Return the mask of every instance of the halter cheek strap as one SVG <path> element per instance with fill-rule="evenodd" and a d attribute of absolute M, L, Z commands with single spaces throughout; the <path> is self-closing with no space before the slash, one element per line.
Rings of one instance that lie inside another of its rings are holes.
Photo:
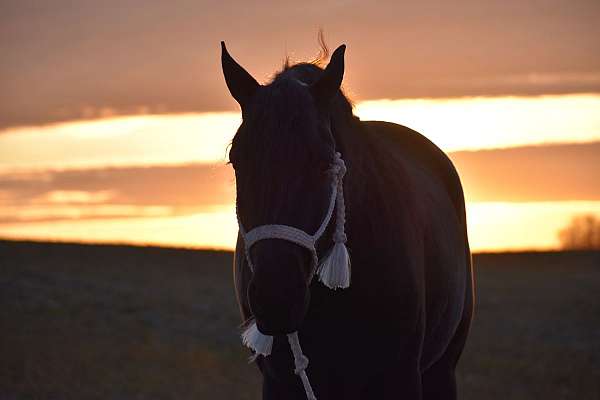
<path fill-rule="evenodd" d="M 254 273 L 254 268 L 250 254 L 251 247 L 260 240 L 273 239 L 282 239 L 296 244 L 305 248 L 311 252 L 312 256 L 311 279 L 316 271 L 320 281 L 326 286 L 333 289 L 350 287 L 350 258 L 345 244 L 347 239 L 345 232 L 345 206 L 343 188 L 343 178 L 346 172 L 346 167 L 340 153 L 336 151 L 330 171 L 332 175 L 330 201 L 326 215 L 317 231 L 312 236 L 297 228 L 285 225 L 261 225 L 248 232 L 244 230 L 238 213 L 239 232 L 244 241 L 246 259 L 250 268 Z M 244 344 L 254 350 L 256 356 L 260 355 L 267 356 L 271 353 L 273 340 L 272 336 L 262 334 L 258 329 L 255 322 L 252 318 L 242 334 L 242 340 Z M 308 364 L 308 359 L 302 352 L 298 338 L 298 331 L 287 335 L 294 356 L 295 372 L 301 378 L 308 400 L 316 400 L 305 371 Z M 336 224 L 333 236 L 334 245 L 323 260 L 319 261 L 316 249 L 316 243 L 325 231 L 333 214 L 336 209 Z"/>

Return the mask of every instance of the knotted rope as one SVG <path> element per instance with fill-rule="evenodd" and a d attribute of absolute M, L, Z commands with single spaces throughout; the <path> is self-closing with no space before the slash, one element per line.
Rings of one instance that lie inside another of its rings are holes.
<path fill-rule="evenodd" d="M 287 335 L 289 344 L 293 354 L 295 367 L 294 373 L 300 376 L 308 400 L 317 400 L 314 394 L 311 386 L 305 371 L 309 363 L 308 359 L 302 352 L 297 331 Z"/>
<path fill-rule="evenodd" d="M 345 232 L 345 208 L 343 188 L 343 178 L 347 170 L 340 153 L 335 152 L 333 163 L 329 171 L 332 175 L 330 202 L 326 215 L 322 223 L 315 233 L 311 235 L 299 229 L 285 225 L 261 225 L 246 233 L 240 220 L 239 211 L 237 215 L 240 234 L 244 241 L 246 260 L 253 273 L 254 269 L 250 255 L 250 249 L 252 245 L 261 240 L 270 239 L 280 239 L 289 241 L 307 249 L 312 253 L 311 280 L 316 270 L 320 281 L 330 289 L 347 288 L 350 284 L 350 258 L 345 244 L 347 240 Z M 251 348 L 258 355 L 267 356 L 271 354 L 273 340 L 272 336 L 262 334 L 258 329 L 255 321 L 251 320 L 248 326 L 241 335 L 243 344 Z M 297 332 L 286 335 L 294 357 L 295 371 L 302 381 L 308 400 L 316 400 L 315 396 L 305 371 L 308 365 L 308 358 L 302 353 Z M 336 224 L 333 236 L 334 245 L 323 260 L 319 263 L 316 247 L 316 243 L 325 231 L 331 219 L 334 209 L 336 210 Z"/>

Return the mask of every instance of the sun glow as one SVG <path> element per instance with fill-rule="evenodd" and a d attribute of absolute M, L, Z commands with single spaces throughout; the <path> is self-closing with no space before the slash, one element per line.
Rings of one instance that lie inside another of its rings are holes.
<path fill-rule="evenodd" d="M 558 249 L 560 245 L 557 233 L 568 224 L 574 216 L 584 214 L 591 214 L 600 218 L 600 201 L 563 201 L 559 202 L 526 202 L 522 203 L 508 202 L 483 202 L 467 203 L 467 210 L 469 238 L 472 251 L 484 251 L 527 250 L 534 249 L 539 250 Z"/>
<path fill-rule="evenodd" d="M 157 214 L 153 217 L 91 219 L 70 220 L 11 224 L 0 224 L 0 236 L 8 238 L 82 242 L 97 243 L 120 243 L 185 247 L 228 249 L 234 248 L 237 235 L 237 221 L 232 207 L 222 207 L 205 212 L 180 216 L 163 216 L 161 210 L 148 210 Z"/>
<path fill-rule="evenodd" d="M 226 148 L 240 123 L 239 113 L 224 112 L 220 113 L 153 115 L 108 118 L 99 120 L 60 123 L 48 126 L 10 129 L 0 133 L 0 171 L 79 168 L 108 167 L 136 165 L 151 165 L 180 164 L 194 162 L 224 162 L 226 158 Z"/>
<path fill-rule="evenodd" d="M 53 168 L 83 168 L 112 166 L 178 164 L 196 162 L 209 163 L 226 161 L 226 148 L 240 124 L 240 114 L 235 112 L 153 115 L 108 118 L 99 120 L 70 122 L 45 126 L 8 129 L 0 133 L 0 171 Z M 436 99 L 376 100 L 357 103 L 355 111 L 362 120 L 381 120 L 399 123 L 414 129 L 425 135 L 445 151 L 506 147 L 530 144 L 566 142 L 580 142 L 600 140 L 600 95 L 560 95 L 562 96 Z"/>
<path fill-rule="evenodd" d="M 165 210 L 155 207 L 149 207 L 138 209 L 122 207 L 115 210 L 110 208 L 95 211 L 96 216 L 101 216 L 103 211 L 109 213 L 105 219 L 90 219 L 94 214 L 81 215 L 84 219 L 77 219 L 75 215 L 66 212 L 65 217 L 74 219 L 56 221 L 0 224 L 0 236 L 11 238 L 108 243 L 125 243 L 204 248 L 234 249 L 237 231 L 237 224 L 233 205 L 215 208 L 206 212 L 177 216 L 165 215 Z M 525 203 L 503 202 L 485 202 L 467 203 L 468 224 L 469 238 L 472 252 L 495 251 L 542 250 L 555 249 L 559 247 L 557 232 L 567 224 L 573 216 L 581 214 L 593 214 L 600 218 L 600 201 L 575 201 L 571 202 L 531 202 Z M 136 212 L 137 218 L 115 218 L 114 215 L 120 211 Z M 31 216 L 37 216 L 36 210 L 29 210 Z M 56 214 L 63 210 L 51 210 Z"/>
<path fill-rule="evenodd" d="M 179 185 L 169 185 L 178 196 L 154 196 L 149 184 L 134 186 L 139 204 L 123 191 L 131 179 L 136 180 L 135 168 L 149 166 L 181 165 L 190 163 L 223 164 L 226 159 L 226 149 L 240 122 L 239 112 L 113 117 L 99 120 L 71 122 L 38 127 L 7 129 L 0 134 L 0 237 L 171 245 L 200 247 L 233 248 L 237 229 L 233 205 L 233 190 L 222 191 L 217 207 L 213 196 L 195 196 L 212 204 L 195 204 L 196 200 L 189 200 L 194 192 L 216 193 L 223 174 L 187 175 L 187 179 L 206 179 L 188 191 L 185 181 Z M 400 123 L 421 132 L 446 151 L 508 147 L 545 143 L 584 142 L 600 140 L 600 95 L 563 95 L 558 96 L 438 99 L 378 100 L 357 103 L 355 110 L 362 120 L 376 119 Z M 473 251 L 557 248 L 558 244 L 556 232 L 578 213 L 600 214 L 600 201 L 543 201 L 527 203 L 507 202 L 468 202 L 469 231 Z M 58 186 L 50 170 L 96 168 L 94 187 L 85 171 L 71 177 L 73 184 Z M 103 181 L 98 175 L 109 176 L 103 169 L 109 167 L 129 167 L 133 170 L 124 175 L 115 174 Z M 19 192 L 18 182 L 22 183 L 34 178 L 37 190 Z M 165 179 L 178 179 L 177 175 L 160 175 Z M 149 179 L 154 187 L 153 174 Z"/>
<path fill-rule="evenodd" d="M 566 142 L 583 142 L 600 139 L 600 95 L 558 95 L 556 96 L 476 98 L 444 99 L 378 100 L 362 102 L 356 106 L 357 113 L 363 120 L 380 120 L 398 123 L 416 130 L 425 135 L 445 151 L 468 150 L 490 148 L 512 147 L 521 145 Z"/>

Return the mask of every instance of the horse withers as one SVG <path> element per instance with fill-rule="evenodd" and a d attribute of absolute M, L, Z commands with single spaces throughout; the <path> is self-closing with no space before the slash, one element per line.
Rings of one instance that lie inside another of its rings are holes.
<path fill-rule="evenodd" d="M 344 46 L 338 47 L 325 69 L 318 62 L 287 64 L 267 85 L 261 85 L 230 56 L 222 43 L 222 67 L 229 90 L 242 109 L 242 122 L 232 141 L 229 156 L 236 178 L 236 206 L 240 226 L 234 264 L 235 289 L 243 321 L 253 320 L 259 333 L 273 337 L 269 353 L 255 357 L 263 376 L 263 399 L 305 399 L 305 389 L 293 370 L 296 365 L 285 336 L 297 331 L 302 349 L 310 361 L 306 371 L 317 399 L 456 399 L 455 369 L 468 335 L 474 302 L 471 258 L 467 235 L 464 197 L 459 177 L 449 158 L 424 136 L 404 126 L 378 121 L 362 121 L 353 114 L 351 105 L 340 89 L 344 71 Z M 339 243 L 346 245 L 351 258 L 350 284 L 333 291 L 317 270 Z M 248 245 L 244 232 L 259 231 L 263 232 Z M 338 183 L 343 200 L 341 207 L 331 189 Z M 342 159 L 346 173 L 342 181 L 336 168 Z M 278 235 L 266 232 L 281 230 Z"/>

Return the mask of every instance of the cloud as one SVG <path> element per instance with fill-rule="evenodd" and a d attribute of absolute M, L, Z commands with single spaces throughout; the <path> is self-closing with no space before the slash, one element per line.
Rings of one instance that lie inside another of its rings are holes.
<path fill-rule="evenodd" d="M 600 142 L 585 144 L 569 144 L 521 147 L 506 149 L 456 152 L 449 154 L 461 176 L 467 199 L 471 201 L 503 201 L 526 202 L 535 201 L 600 200 L 600 165 L 599 160 Z"/>
<path fill-rule="evenodd" d="M 51 2 L 10 1 L 3 3 L 0 19 L 0 46 L 3 58 L 0 64 L 0 128 L 126 114 L 236 110 L 237 106 L 228 94 L 221 76 L 219 61 L 219 40 L 226 40 L 236 58 L 263 82 L 278 68 L 286 55 L 302 60 L 316 55 L 316 34 L 319 27 L 324 27 L 330 44 L 348 43 L 345 87 L 356 100 L 383 98 L 436 97 L 482 95 L 599 92 L 600 54 L 598 50 L 600 3 L 594 0 L 580 1 L 575 7 L 570 0 L 555 0 L 545 3 L 542 13 L 538 4 L 513 0 L 419 3 L 381 2 L 375 8 L 368 2 L 275 2 L 248 2 L 236 0 L 230 2 L 184 1 L 175 6 L 168 2 L 145 2 L 142 8 L 136 0 L 85 2 L 58 0 Z"/>
<path fill-rule="evenodd" d="M 234 209 L 235 185 L 231 168 L 226 165 L 189 164 L 176 166 L 127 167 L 17 172 L 0 174 L 0 231 L 3 237 L 98 242 L 114 242 L 232 248 L 235 244 L 237 226 Z M 566 224 L 572 215 L 585 212 L 597 214 L 600 206 L 600 165 L 597 161 L 600 150 L 600 142 L 583 144 L 566 144 L 455 152 L 449 154 L 458 169 L 466 192 L 470 238 L 473 249 L 497 249 L 549 248 L 555 245 L 556 231 Z M 532 225 L 537 234 L 530 234 Z"/>
<path fill-rule="evenodd" d="M 77 218 L 81 219 L 152 216 L 163 215 L 180 215 L 204 212 L 232 203 L 235 189 L 231 167 L 223 165 L 190 164 L 192 165 L 89 169 L 0 174 L 0 223 L 26 222 Z"/>
<path fill-rule="evenodd" d="M 228 165 L 189 164 L 176 166 L 124 167 L 0 174 L 0 223 L 24 223 L 63 220 L 178 216 L 206 213 L 232 206 L 235 199 L 235 186 L 233 172 Z M 459 172 L 465 189 L 467 202 L 497 202 L 566 201 L 570 200 L 589 201 L 600 201 L 600 165 L 597 161 L 600 153 L 600 142 L 584 144 L 565 144 L 476 151 L 465 151 L 449 153 Z"/>
<path fill-rule="evenodd" d="M 169 206 L 109 205 L 89 205 L 67 206 L 63 205 L 39 206 L 24 205 L 0 208 L 0 224 L 43 222 L 73 220 L 85 220 L 100 219 L 161 217 L 177 215 Z"/>
<path fill-rule="evenodd" d="M 46 192 L 43 196 L 33 199 L 32 202 L 59 204 L 78 204 L 101 203 L 111 199 L 115 197 L 115 192 L 111 190 L 87 191 L 75 190 L 53 190 L 49 192 Z"/>
<path fill-rule="evenodd" d="M 155 116 L 136 116 L 111 118 L 82 122 L 70 122 L 40 127 L 13 128 L 0 136 L 0 173 L 28 170 L 102 168 L 108 166 L 157 165 L 193 163 L 225 163 L 228 146 L 240 124 L 240 113 L 202 113 Z M 375 100 L 356 103 L 354 111 L 362 120 L 377 120 L 393 122 L 407 126 L 424 134 L 445 151 L 505 147 L 544 143 L 588 142 L 600 139 L 600 95 L 579 94 L 530 98 L 518 97 L 490 97 L 442 99 Z"/>
<path fill-rule="evenodd" d="M 227 146 L 230 142 L 240 123 L 240 115 L 235 113 L 206 113 L 204 114 L 182 114 L 159 116 L 142 116 L 111 118 L 82 122 L 70 122 L 41 127 L 18 128 L 12 129 L 0 136 L 0 173 L 8 171 L 39 170 L 49 168 L 74 169 L 115 166 L 180 164 L 188 162 L 225 162 Z"/>

